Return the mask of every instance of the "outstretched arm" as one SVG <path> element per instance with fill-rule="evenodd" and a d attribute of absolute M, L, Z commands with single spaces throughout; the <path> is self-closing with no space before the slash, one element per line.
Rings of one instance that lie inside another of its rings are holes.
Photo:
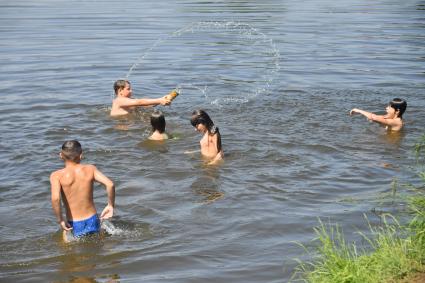
<path fill-rule="evenodd" d="M 104 185 L 106 188 L 107 193 L 108 197 L 108 203 L 107 205 L 102 212 L 100 216 L 101 219 L 107 219 L 112 217 L 113 215 L 115 203 L 115 187 L 113 182 L 95 167 L 94 174 L 95 181 L 96 181 Z"/>
<path fill-rule="evenodd" d="M 59 179 L 59 177 L 56 173 L 52 173 L 50 177 L 51 189 L 51 199 L 52 207 L 56 216 L 58 224 L 60 225 L 62 229 L 67 231 L 72 229 L 69 224 L 64 221 L 63 218 L 61 210 L 61 187 Z"/>
<path fill-rule="evenodd" d="M 350 115 L 354 115 L 352 114 L 357 113 L 361 114 L 371 121 L 379 123 L 385 125 L 392 126 L 396 126 L 399 124 L 394 119 L 390 119 L 383 115 L 377 115 L 373 113 L 362 110 L 355 108 L 350 111 Z"/>
<path fill-rule="evenodd" d="M 121 99 L 120 102 L 120 106 L 122 107 L 141 106 L 146 106 L 165 105 L 169 105 L 171 102 L 171 100 L 165 96 L 164 97 L 152 99 L 150 98 L 135 99 L 129 98 Z"/>
<path fill-rule="evenodd" d="M 350 111 L 350 115 L 352 115 L 356 113 L 358 113 L 366 117 L 367 119 L 372 120 L 372 119 L 374 115 L 376 116 L 376 115 L 372 113 L 370 112 L 355 108 Z"/>

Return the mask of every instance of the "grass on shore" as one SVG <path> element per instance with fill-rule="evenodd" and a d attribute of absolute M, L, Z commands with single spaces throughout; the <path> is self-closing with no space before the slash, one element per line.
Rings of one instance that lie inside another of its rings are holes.
<path fill-rule="evenodd" d="M 402 282 L 406 277 L 413 274 L 425 272 L 425 195 L 413 197 L 409 202 L 413 217 L 408 226 L 401 226 L 394 217 L 389 216 L 391 221 L 384 221 L 383 227 L 375 228 L 369 225 L 372 238 L 362 235 L 369 245 L 368 250 L 372 248 L 373 252 L 368 252 L 366 248 L 360 249 L 354 244 L 347 244 L 338 226 L 324 225 L 321 221 L 319 228 L 314 228 L 319 240 L 318 252 L 319 256 L 311 263 L 300 263 L 295 274 L 301 276 L 301 282 L 322 283 L 327 282 L 336 283 L 340 282 L 351 283 Z"/>
<path fill-rule="evenodd" d="M 411 214 L 411 221 L 406 225 L 400 225 L 396 219 L 390 215 L 383 216 L 383 226 L 376 228 L 369 226 L 371 236 L 362 235 L 368 245 L 361 249 L 353 243 L 347 243 L 339 226 L 321 223 L 315 230 L 319 243 L 313 262 L 307 263 L 300 262 L 293 277 L 302 282 L 319 283 L 375 283 L 379 282 L 388 283 L 406 283 L 425 282 L 425 195 L 422 187 L 417 189 L 415 195 L 408 198 L 409 210 Z M 425 148 L 425 134 L 415 148 L 418 159 Z M 423 172 L 419 174 L 425 182 L 425 173 Z"/>

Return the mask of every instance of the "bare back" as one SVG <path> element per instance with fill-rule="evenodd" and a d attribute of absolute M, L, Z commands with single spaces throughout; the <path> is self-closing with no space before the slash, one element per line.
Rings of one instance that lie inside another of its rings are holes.
<path fill-rule="evenodd" d="M 93 200 L 93 183 L 95 179 L 94 175 L 96 168 L 92 165 L 76 164 L 72 166 L 68 166 L 63 169 L 59 170 L 54 173 L 58 179 L 61 187 L 61 191 L 62 199 L 66 208 L 67 219 L 76 221 L 86 219 L 97 213 Z"/>

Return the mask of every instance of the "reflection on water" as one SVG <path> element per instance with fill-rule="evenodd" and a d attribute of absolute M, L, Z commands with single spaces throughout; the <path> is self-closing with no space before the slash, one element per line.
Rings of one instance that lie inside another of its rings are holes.
<path fill-rule="evenodd" d="M 218 200 L 224 197 L 224 192 L 220 191 L 220 174 L 219 169 L 215 166 L 209 166 L 202 169 L 202 174 L 192 183 L 191 187 L 194 193 L 202 197 L 202 202 L 207 204 Z"/>
<path fill-rule="evenodd" d="M 82 277 L 70 276 L 70 279 L 67 281 L 52 281 L 55 282 L 60 282 L 79 283 L 116 283 L 121 282 L 120 280 L 120 276 L 116 274 L 109 274 L 111 275 L 106 275 L 100 276 L 96 278 L 90 277 Z"/>
<path fill-rule="evenodd" d="M 116 117 L 109 117 L 115 122 L 114 125 L 114 129 L 124 131 L 133 130 L 142 128 L 142 126 L 150 125 L 150 112 L 153 110 L 139 109 L 134 109 L 133 111 L 128 114 Z M 141 137 L 145 137 L 149 134 L 149 130 L 145 129 L 145 130 L 142 134 L 141 132 Z"/>
<path fill-rule="evenodd" d="M 403 128 L 401 131 L 386 131 L 386 133 L 384 134 L 379 135 L 380 139 L 382 139 L 385 143 L 393 145 L 395 148 L 395 150 L 401 146 L 404 136 L 405 138 L 406 132 Z"/>
<path fill-rule="evenodd" d="M 136 224 L 121 220 L 103 220 L 101 224 L 102 230 L 99 235 L 89 235 L 70 242 L 64 242 L 60 236 L 59 232 L 55 234 L 54 240 L 62 255 L 57 257 L 58 273 L 56 277 L 69 278 L 65 280 L 56 280 L 53 282 L 120 282 L 120 276 L 115 273 L 100 273 L 96 271 L 111 264 L 118 264 L 123 255 L 112 252 L 115 246 L 114 242 L 119 241 L 125 238 L 140 241 L 148 240 L 154 236 L 148 224 Z M 85 276 L 82 274 L 94 274 L 100 275 L 92 276 Z"/>
<path fill-rule="evenodd" d="M 137 144 L 137 147 L 145 149 L 149 151 L 154 151 L 162 153 L 167 153 L 169 150 L 169 146 L 168 144 L 169 140 L 165 140 L 159 141 L 146 139 L 142 141 Z"/>
<path fill-rule="evenodd" d="M 72 241 L 64 242 L 61 238 L 57 243 L 61 249 L 63 254 L 60 258 L 60 266 L 59 268 L 62 273 L 85 272 L 95 270 L 97 262 L 100 258 L 102 253 L 104 240 L 102 235 L 96 235 L 90 235 L 76 239 Z"/>

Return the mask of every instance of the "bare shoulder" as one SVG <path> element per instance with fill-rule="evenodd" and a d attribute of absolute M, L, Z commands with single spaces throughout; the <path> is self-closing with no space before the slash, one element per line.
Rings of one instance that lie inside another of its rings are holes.
<path fill-rule="evenodd" d="M 51 188 L 56 187 L 61 184 L 61 179 L 64 174 L 64 170 L 66 169 L 62 168 L 64 169 L 57 170 L 51 173 L 50 178 L 50 182 L 52 186 L 53 187 Z"/>
<path fill-rule="evenodd" d="M 97 169 L 95 165 L 89 164 L 81 164 L 83 170 L 88 172 L 92 172 L 91 173 L 95 171 Z"/>
<path fill-rule="evenodd" d="M 400 118 L 395 118 L 391 119 L 387 119 L 388 124 L 394 127 L 395 126 L 402 126 L 403 122 Z"/>
<path fill-rule="evenodd" d="M 117 105 L 125 104 L 126 102 L 131 101 L 134 99 L 130 98 L 118 96 L 118 97 L 115 98 L 114 101 Z"/>
<path fill-rule="evenodd" d="M 58 170 L 57 170 L 51 173 L 50 178 L 51 180 L 55 180 L 61 178 L 59 177 L 63 174 L 63 170 L 65 169 L 60 169 Z"/>

